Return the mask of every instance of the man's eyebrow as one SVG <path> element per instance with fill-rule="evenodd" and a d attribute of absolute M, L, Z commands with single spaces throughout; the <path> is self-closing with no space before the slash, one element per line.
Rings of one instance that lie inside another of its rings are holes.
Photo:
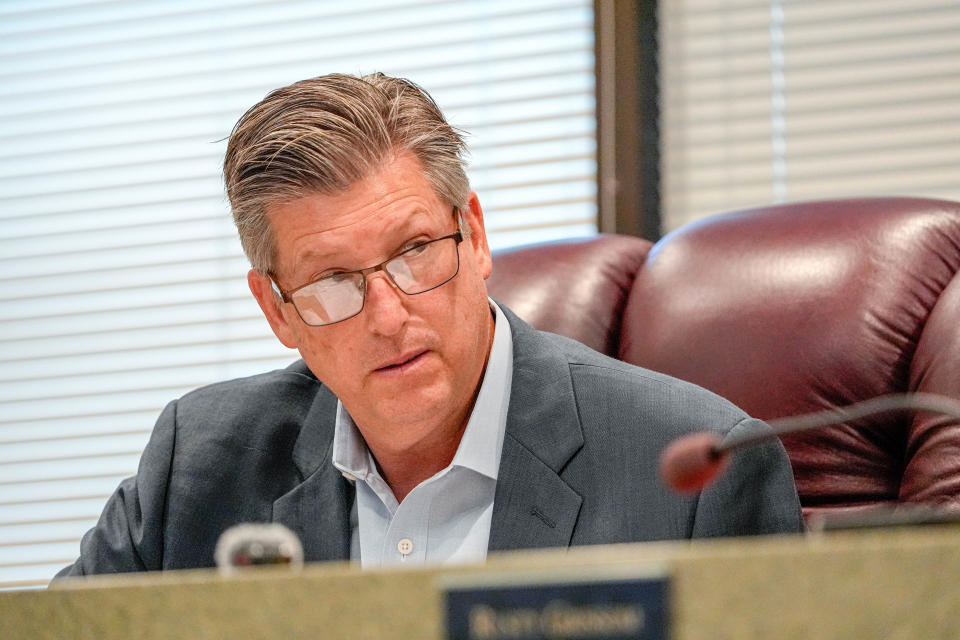
<path fill-rule="evenodd" d="M 330 258 L 336 254 L 336 251 L 332 250 L 326 250 L 309 248 L 304 250 L 301 254 L 297 256 L 297 261 L 299 262 L 316 260 Z"/>

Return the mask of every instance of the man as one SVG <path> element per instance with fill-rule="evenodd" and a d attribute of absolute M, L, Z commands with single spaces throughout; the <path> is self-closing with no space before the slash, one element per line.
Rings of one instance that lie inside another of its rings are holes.
<path fill-rule="evenodd" d="M 124 482 L 109 501 L 97 526 L 84 537 L 79 560 L 60 575 L 211 566 L 216 539 L 229 526 L 243 522 L 280 522 L 300 536 L 307 561 L 353 559 L 365 567 L 404 563 L 481 561 L 488 551 L 710 536 L 801 531 L 799 507 L 787 458 L 779 443 L 739 453 L 720 482 L 696 497 L 674 495 L 657 481 L 656 460 L 667 442 L 692 430 L 765 428 L 725 401 L 698 387 L 615 361 L 559 336 L 537 332 L 486 296 L 485 281 L 492 267 L 479 198 L 470 190 L 463 166 L 464 142 L 425 93 L 409 82 L 377 74 L 361 78 L 335 74 L 300 82 L 272 93 L 243 116 L 231 135 L 223 172 L 243 246 L 252 264 L 247 283 L 280 342 L 298 349 L 303 359 L 284 370 L 201 388 L 170 404 L 159 419 L 136 476 Z"/>

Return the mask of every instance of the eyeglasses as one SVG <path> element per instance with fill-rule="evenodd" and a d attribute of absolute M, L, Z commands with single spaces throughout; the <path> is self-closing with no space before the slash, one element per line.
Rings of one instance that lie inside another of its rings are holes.
<path fill-rule="evenodd" d="M 458 209 L 454 208 L 454 213 L 458 221 L 458 232 L 417 244 L 403 250 L 377 265 L 354 271 L 333 273 L 290 291 L 285 291 L 280 288 L 272 274 L 268 274 L 274 289 L 285 303 L 292 303 L 305 324 L 313 326 L 323 326 L 346 320 L 359 314 L 364 306 L 367 284 L 367 276 L 376 271 L 383 271 L 398 289 L 408 295 L 416 295 L 440 287 L 455 277 L 459 271 L 459 254 L 458 245 L 463 241 L 462 222 Z"/>

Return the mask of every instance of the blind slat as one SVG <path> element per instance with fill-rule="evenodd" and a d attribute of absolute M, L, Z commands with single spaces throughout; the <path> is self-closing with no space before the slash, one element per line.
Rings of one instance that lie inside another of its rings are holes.
<path fill-rule="evenodd" d="M 661 4 L 662 190 L 666 230 L 711 213 L 792 200 L 875 195 L 909 195 L 960 198 L 960 115 L 954 106 L 960 98 L 960 51 L 955 34 L 960 26 L 960 4 L 946 0 L 921 0 L 907 4 L 886 0 L 867 3 L 845 0 L 795 3 L 715 0 L 705 3 L 684 1 Z"/>

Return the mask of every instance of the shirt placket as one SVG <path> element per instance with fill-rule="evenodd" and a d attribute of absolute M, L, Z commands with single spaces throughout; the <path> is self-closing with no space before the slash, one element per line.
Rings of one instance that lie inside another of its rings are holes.
<path fill-rule="evenodd" d="M 407 495 L 394 514 L 386 531 L 381 549 L 381 565 L 423 564 L 427 557 L 427 540 L 429 528 L 429 518 L 430 508 L 437 484 L 435 479 L 420 486 Z"/>

